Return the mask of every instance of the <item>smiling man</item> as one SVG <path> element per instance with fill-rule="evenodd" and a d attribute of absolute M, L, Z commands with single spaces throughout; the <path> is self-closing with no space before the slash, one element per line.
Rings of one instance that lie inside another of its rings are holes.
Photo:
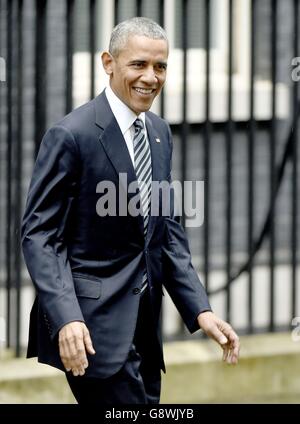
<path fill-rule="evenodd" d="M 105 71 L 110 77 L 110 86 L 113 91 L 126 106 L 137 115 L 150 109 L 154 99 L 160 92 L 165 82 L 166 76 L 168 53 L 168 45 L 166 39 L 152 39 L 146 36 L 140 35 L 131 35 L 125 43 L 123 42 L 119 45 L 115 43 L 117 35 L 113 34 L 110 45 L 109 52 L 102 53 L 102 60 Z"/>
<path fill-rule="evenodd" d="M 201 328 L 223 348 L 223 359 L 230 364 L 237 363 L 239 352 L 238 337 L 231 327 L 212 312 L 204 289 L 192 265 L 187 241 L 183 229 L 174 216 L 172 204 L 169 216 L 151 214 L 151 204 L 161 204 L 162 199 L 155 196 L 152 187 L 155 181 L 171 181 L 172 138 L 168 123 L 149 111 L 155 97 L 160 93 L 166 78 L 168 51 L 168 41 L 164 30 L 157 23 L 145 18 L 134 18 L 118 24 L 112 32 L 109 51 L 102 53 L 102 62 L 109 79 L 109 85 L 97 98 L 75 110 L 50 129 L 43 138 L 33 174 L 23 221 L 22 236 L 24 256 L 37 293 L 31 314 L 28 356 L 38 356 L 39 361 L 63 369 L 76 399 L 81 404 L 92 403 L 100 405 L 144 403 L 159 403 L 161 370 L 165 370 L 162 348 L 160 318 L 163 283 L 191 333 Z M 136 181 L 141 214 L 124 213 L 124 205 L 116 204 L 117 215 L 102 215 L 97 212 L 98 184 L 103 181 L 110 182 L 117 192 L 116 200 L 122 198 L 120 191 L 124 190 L 127 207 L 134 194 L 127 191 L 129 185 Z M 127 187 L 119 185 L 120 176 L 125 174 Z"/>

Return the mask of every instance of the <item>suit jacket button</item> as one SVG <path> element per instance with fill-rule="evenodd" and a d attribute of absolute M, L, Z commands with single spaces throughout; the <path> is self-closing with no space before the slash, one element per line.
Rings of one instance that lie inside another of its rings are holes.
<path fill-rule="evenodd" d="M 137 295 L 138 294 L 142 291 L 141 290 L 140 288 L 135 288 L 132 290 L 133 294 Z"/>

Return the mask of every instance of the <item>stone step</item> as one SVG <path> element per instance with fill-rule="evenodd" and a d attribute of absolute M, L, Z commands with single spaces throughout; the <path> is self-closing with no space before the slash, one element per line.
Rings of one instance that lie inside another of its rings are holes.
<path fill-rule="evenodd" d="M 199 340 L 179 342 L 165 343 L 165 354 L 167 373 L 162 375 L 162 403 L 262 403 L 300 403 L 300 375 L 299 371 L 300 341 L 293 341 L 290 333 L 276 333 L 241 337 L 241 357 L 238 366 L 229 366 L 221 361 L 222 353 L 218 345 L 210 340 Z M 62 372 L 51 367 L 37 363 L 36 359 L 11 359 L 9 354 L 1 352 L 0 371 L 0 403 L 33 404 L 76 403 Z"/>

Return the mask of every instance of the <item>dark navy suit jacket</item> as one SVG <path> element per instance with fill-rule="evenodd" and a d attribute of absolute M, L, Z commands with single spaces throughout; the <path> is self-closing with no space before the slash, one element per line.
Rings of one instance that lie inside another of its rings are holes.
<path fill-rule="evenodd" d="M 34 169 L 22 225 L 22 243 L 25 260 L 31 277 L 37 291 L 37 296 L 31 312 L 28 356 L 38 356 L 39 361 L 63 369 L 58 350 L 58 331 L 66 324 L 75 320 L 84 321 L 89 329 L 96 355 L 89 357 L 89 365 L 85 375 L 96 377 L 109 377 L 119 370 L 125 362 L 133 339 L 136 323 L 144 268 L 147 268 L 152 311 L 152 321 L 156 330 L 161 361 L 160 366 L 164 369 L 161 340 L 160 314 L 162 295 L 162 283 L 166 287 L 189 330 L 194 333 L 198 328 L 196 317 L 200 312 L 211 309 L 206 294 L 192 266 L 188 245 L 183 229 L 173 216 L 150 216 L 146 240 L 143 234 L 143 216 L 109 216 L 101 217 L 97 214 L 96 205 L 101 195 L 96 192 L 97 183 L 108 180 L 115 183 L 117 198 L 121 189 L 126 194 L 127 187 L 119 185 L 119 173 L 127 173 L 127 184 L 137 180 L 126 144 L 104 93 L 95 99 L 73 111 L 47 132 L 42 141 Z M 171 169 L 172 143 L 170 129 L 166 122 L 152 113 L 146 112 L 146 125 L 151 149 L 153 181 L 171 180 Z M 160 203 L 162 199 L 154 199 L 150 201 Z M 129 193 L 128 200 L 134 195 Z"/>

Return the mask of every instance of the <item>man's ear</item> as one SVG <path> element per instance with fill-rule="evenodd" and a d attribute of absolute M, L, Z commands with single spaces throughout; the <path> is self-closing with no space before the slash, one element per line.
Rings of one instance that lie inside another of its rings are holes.
<path fill-rule="evenodd" d="M 102 53 L 101 58 L 103 66 L 104 69 L 107 75 L 111 76 L 113 72 L 113 63 L 114 59 L 113 58 L 109 52 L 106 51 Z"/>

